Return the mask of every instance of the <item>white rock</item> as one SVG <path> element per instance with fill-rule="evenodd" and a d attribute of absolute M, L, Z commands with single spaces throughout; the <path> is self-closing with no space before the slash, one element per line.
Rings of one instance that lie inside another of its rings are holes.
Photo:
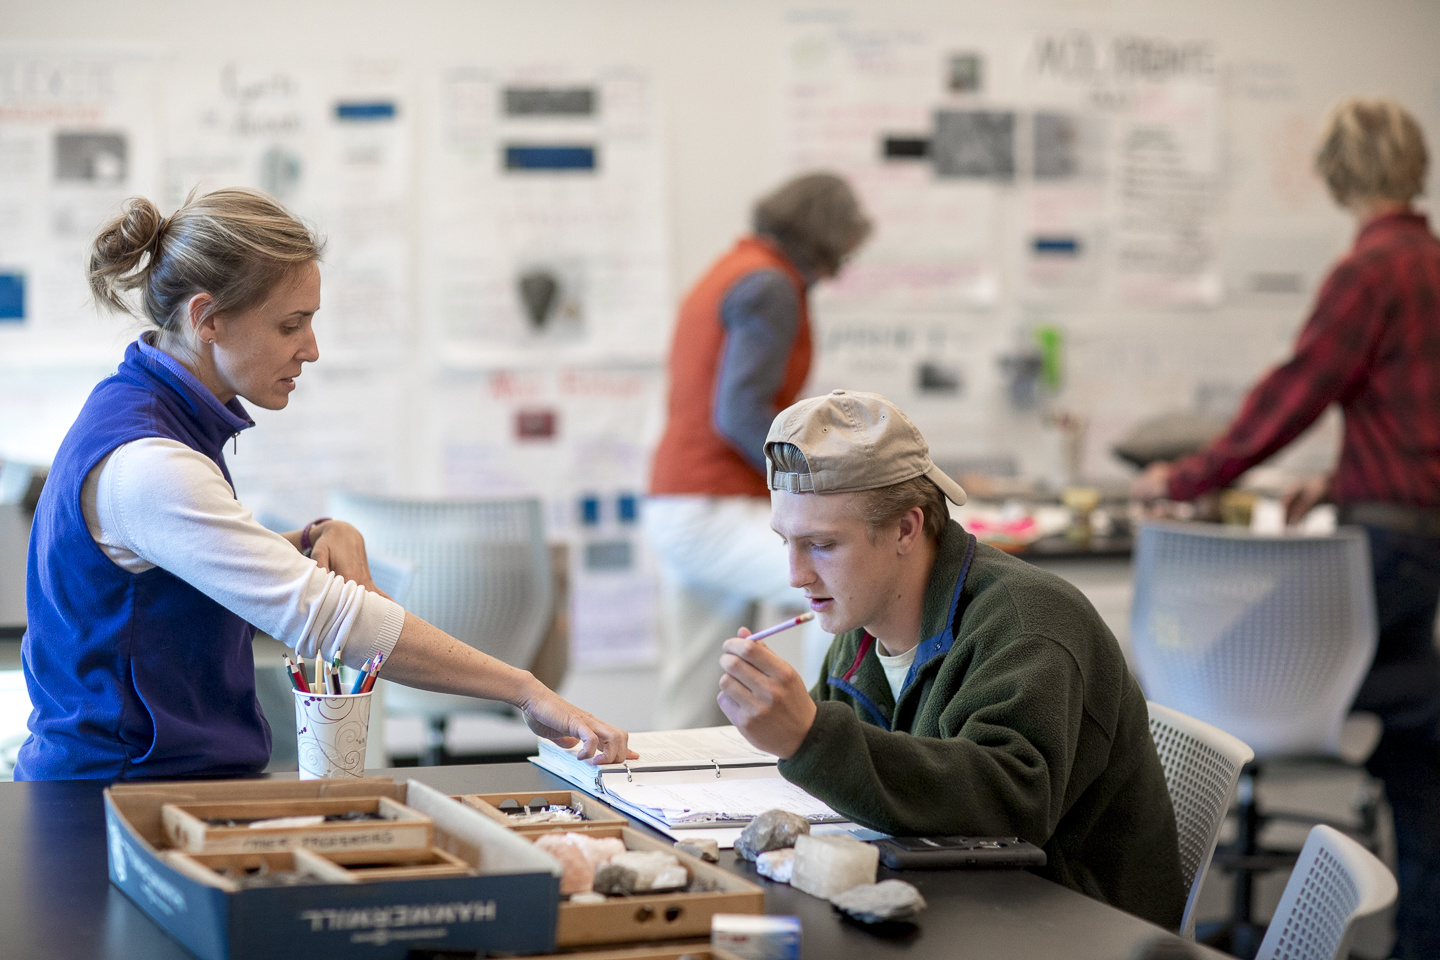
<path fill-rule="evenodd" d="M 888 879 L 879 883 L 858 886 L 834 896 L 831 902 L 839 909 L 862 922 L 871 923 L 891 921 L 906 922 L 913 921 L 927 905 L 919 890 L 911 884 L 897 879 Z"/>
<path fill-rule="evenodd" d="M 569 902 L 575 904 L 598 904 L 606 902 L 607 898 L 604 894 L 599 893 L 593 892 L 578 893 L 571 896 Z"/>
<path fill-rule="evenodd" d="M 792 885 L 814 896 L 827 899 L 854 887 L 874 883 L 878 868 L 878 848 L 845 835 L 804 835 L 796 840 Z"/>
<path fill-rule="evenodd" d="M 794 848 L 785 848 L 765 852 L 758 855 L 756 859 L 756 868 L 758 873 L 775 881 L 785 883 L 790 883 L 793 876 L 796 854 Z"/>
<path fill-rule="evenodd" d="M 673 890 L 685 887 L 689 881 L 688 870 L 671 854 L 660 851 L 630 851 L 614 857 L 595 871 L 594 888 L 597 892 L 614 895 L 626 895 Z"/>

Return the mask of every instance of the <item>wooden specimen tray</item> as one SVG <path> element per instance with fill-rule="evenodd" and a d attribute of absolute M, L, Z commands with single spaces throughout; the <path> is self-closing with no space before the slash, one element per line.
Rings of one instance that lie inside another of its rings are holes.
<path fill-rule="evenodd" d="M 575 903 L 563 900 L 559 905 L 556 933 L 556 947 L 709 937 L 712 916 L 719 913 L 763 914 L 765 894 L 760 886 L 680 851 L 667 843 L 655 840 L 627 827 L 596 827 L 586 832 L 595 837 L 620 837 L 628 850 L 664 852 L 676 856 L 694 875 L 711 879 L 718 888 L 712 892 L 677 892 L 607 898 L 605 903 Z M 564 832 L 563 823 L 546 832 Z"/>
<path fill-rule="evenodd" d="M 355 850 L 327 854 L 326 858 L 340 867 L 343 872 L 352 878 L 350 882 L 370 882 L 384 880 L 405 880 L 471 876 L 476 872 L 465 860 L 440 848 L 429 848 L 406 850 L 359 851 Z"/>
<path fill-rule="evenodd" d="M 433 824 L 431 819 L 386 796 L 301 799 L 190 804 L 163 804 L 160 817 L 167 837 L 176 848 L 191 853 L 247 853 L 280 852 L 302 849 L 324 854 L 356 850 L 411 850 L 433 846 Z M 305 826 L 282 826 L 264 827 L 211 825 L 206 820 L 265 820 L 290 817 L 352 813 L 379 814 L 383 819 L 326 822 Z"/>
<path fill-rule="evenodd" d="M 588 833 L 600 829 L 628 826 L 629 821 L 597 800 L 583 793 L 575 791 L 554 790 L 461 795 L 455 798 L 522 835 L 529 836 L 558 830 Z M 500 809 L 502 803 L 512 801 L 522 807 L 533 805 L 534 800 L 541 800 L 546 805 L 559 805 L 578 809 L 586 819 L 576 822 L 514 824 L 516 818 Z"/>
<path fill-rule="evenodd" d="M 336 863 L 302 849 L 292 851 L 265 853 L 191 854 L 173 850 L 162 853 L 163 860 L 178 872 L 198 882 L 230 892 L 238 892 L 243 887 L 227 874 L 236 872 L 251 873 L 264 867 L 272 871 L 300 871 L 316 876 L 315 883 L 355 883 L 358 879 Z"/>
<path fill-rule="evenodd" d="M 691 941 L 691 942 L 649 946 L 593 950 L 569 951 L 563 954 L 563 960 L 688 960 L 743 960 L 740 956 L 730 951 L 712 946 L 708 941 Z M 536 956 L 516 958 L 516 960 L 556 960 L 557 954 L 549 954 L 542 957 Z"/>

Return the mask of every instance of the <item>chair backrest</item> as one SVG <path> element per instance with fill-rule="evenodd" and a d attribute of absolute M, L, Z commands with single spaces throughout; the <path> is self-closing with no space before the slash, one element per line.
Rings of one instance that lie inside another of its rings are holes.
<path fill-rule="evenodd" d="M 1185 937 L 1193 937 L 1196 905 L 1241 769 L 1254 758 L 1254 752 L 1243 741 L 1209 724 L 1154 702 L 1148 702 L 1150 731 L 1162 765 L 1178 828 L 1182 872 L 1189 889 L 1181 930 Z"/>
<path fill-rule="evenodd" d="M 1397 897 L 1397 882 L 1385 865 L 1361 845 L 1330 826 L 1319 825 L 1312 828 L 1256 956 L 1256 960 L 1342 960 L 1348 956 L 1355 920 L 1387 908 Z"/>
<path fill-rule="evenodd" d="M 508 663 L 526 668 L 532 663 L 550 620 L 553 589 L 540 500 L 413 500 L 336 491 L 329 499 L 330 514 L 356 525 L 375 554 L 413 563 L 405 607 L 411 612 L 471 646 Z"/>
<path fill-rule="evenodd" d="M 1138 676 L 1148 698 L 1225 730 L 1253 747 L 1257 756 L 1338 753 L 1340 728 L 1375 651 L 1376 629 L 1368 546 L 1362 531 L 1345 527 L 1328 536 L 1263 536 L 1210 524 L 1154 524 L 1141 526 L 1135 551 L 1136 581 L 1130 638 Z"/>

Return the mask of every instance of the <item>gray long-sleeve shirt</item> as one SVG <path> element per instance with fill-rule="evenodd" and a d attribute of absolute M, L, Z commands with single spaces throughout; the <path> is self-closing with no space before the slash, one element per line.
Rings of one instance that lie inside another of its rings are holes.
<path fill-rule="evenodd" d="M 718 434 L 760 471 L 765 469 L 763 443 L 777 411 L 773 401 L 784 379 L 788 359 L 798 332 L 801 303 L 793 282 L 781 270 L 765 269 L 748 273 L 733 284 L 721 301 L 720 315 L 727 334 L 712 405 L 714 426 Z"/>

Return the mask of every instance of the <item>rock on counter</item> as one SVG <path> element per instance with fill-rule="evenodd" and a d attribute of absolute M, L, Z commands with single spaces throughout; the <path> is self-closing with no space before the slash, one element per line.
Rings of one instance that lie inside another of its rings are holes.
<path fill-rule="evenodd" d="M 594 888 L 596 892 L 612 895 L 631 895 L 637 893 L 661 892 L 682 889 L 689 883 L 689 872 L 673 855 L 660 851 L 630 851 L 614 857 L 595 871 Z"/>
<path fill-rule="evenodd" d="M 805 818 L 785 810 L 773 809 L 758 815 L 745 827 L 735 845 L 736 853 L 744 859 L 754 861 L 759 854 L 767 851 L 795 846 L 797 838 L 810 834 L 810 825 Z"/>
<path fill-rule="evenodd" d="M 675 844 L 676 849 L 685 854 L 696 857 L 708 862 L 715 863 L 719 861 L 719 850 L 718 841 L 714 839 L 700 839 L 689 841 L 680 841 Z"/>
<path fill-rule="evenodd" d="M 625 852 L 624 843 L 618 838 L 598 838 L 573 832 L 561 834 L 557 833 L 543 834 L 535 839 L 535 845 L 560 861 L 563 870 L 560 890 L 562 894 L 577 894 L 589 892 L 593 889 L 593 879 L 599 865 Z"/>
<path fill-rule="evenodd" d="M 888 879 L 879 883 L 857 886 L 832 897 L 832 903 L 838 909 L 860 921 L 868 923 L 893 922 L 912 922 L 927 905 L 917 888 L 907 882 L 896 879 Z"/>
<path fill-rule="evenodd" d="M 792 879 L 796 854 L 794 848 L 784 848 L 765 852 L 758 855 L 756 859 L 756 869 L 759 874 L 777 882 L 790 883 Z"/>
<path fill-rule="evenodd" d="M 796 843 L 792 885 L 811 895 L 826 899 L 857 886 L 874 883 L 877 875 L 879 852 L 876 847 L 844 835 L 807 836 L 799 837 Z"/>

